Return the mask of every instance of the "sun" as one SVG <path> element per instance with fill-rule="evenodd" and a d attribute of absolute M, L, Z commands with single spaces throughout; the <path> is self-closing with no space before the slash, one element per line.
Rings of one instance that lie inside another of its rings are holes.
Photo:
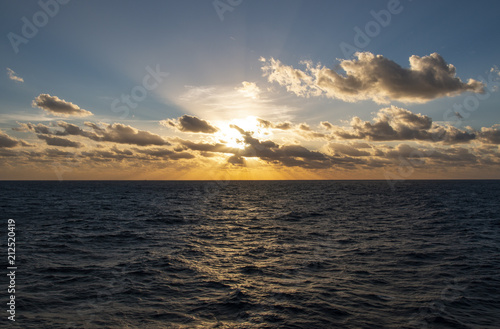
<path fill-rule="evenodd" d="M 265 137 L 268 138 L 273 134 L 269 129 L 262 127 L 256 117 L 252 116 L 249 116 L 243 119 L 235 119 L 224 121 L 217 122 L 217 126 L 219 130 L 214 136 L 219 142 L 223 143 L 228 146 L 233 148 L 244 149 L 246 145 L 244 136 L 233 126 L 237 126 L 246 132 L 250 132 L 253 138 L 261 139 Z"/>
<path fill-rule="evenodd" d="M 244 137 L 235 129 L 228 126 L 226 127 L 221 127 L 220 129 L 214 136 L 217 140 L 217 141 L 222 143 L 229 147 L 234 148 L 243 149 L 245 148 Z"/>

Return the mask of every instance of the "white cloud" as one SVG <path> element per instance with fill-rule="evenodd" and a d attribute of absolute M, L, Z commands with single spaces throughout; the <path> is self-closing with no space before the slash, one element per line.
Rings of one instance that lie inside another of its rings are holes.
<path fill-rule="evenodd" d="M 243 86 L 235 89 L 239 91 L 239 92 L 243 94 L 243 96 L 248 97 L 253 99 L 258 98 L 261 91 L 259 87 L 255 83 L 251 82 L 243 81 L 242 84 Z"/>
<path fill-rule="evenodd" d="M 7 69 L 7 75 L 10 77 L 8 78 L 14 81 L 23 83 L 24 81 L 24 79 L 16 74 L 12 69 L 8 68 Z"/>
<path fill-rule="evenodd" d="M 484 92 L 484 84 L 474 79 L 469 79 L 467 83 L 460 80 L 456 75 L 456 68 L 451 64 L 447 64 L 443 58 L 437 53 L 422 57 L 414 55 L 409 58 L 410 68 L 405 68 L 381 55 L 375 55 L 368 52 L 356 53 L 357 59 L 349 60 L 340 60 L 339 66 L 346 74 L 342 74 L 319 64 L 315 66 L 310 62 L 301 62 L 307 66 L 304 71 L 283 64 L 273 58 L 269 60 L 261 59 L 264 63 L 262 69 L 270 82 L 276 82 L 299 96 L 306 97 L 322 95 L 331 98 L 351 102 L 370 99 L 377 103 L 388 103 L 393 100 L 409 103 L 423 103 L 433 99 L 453 96 L 469 91 L 480 93 Z"/>

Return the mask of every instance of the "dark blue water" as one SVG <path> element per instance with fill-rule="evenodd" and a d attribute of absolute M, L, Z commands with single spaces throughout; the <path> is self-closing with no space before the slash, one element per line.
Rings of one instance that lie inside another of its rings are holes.
<path fill-rule="evenodd" d="M 2 219 L 2 250 L 6 256 L 7 218 L 15 218 L 17 238 L 16 323 L 9 323 L 5 309 L 0 324 L 22 328 L 500 328 L 500 181 L 409 181 L 397 183 L 394 190 L 384 181 L 347 181 L 279 182 L 0 182 Z M 2 299 L 5 303 L 9 297 L 2 287 Z M 9 283 L 4 273 L 1 286 Z"/>

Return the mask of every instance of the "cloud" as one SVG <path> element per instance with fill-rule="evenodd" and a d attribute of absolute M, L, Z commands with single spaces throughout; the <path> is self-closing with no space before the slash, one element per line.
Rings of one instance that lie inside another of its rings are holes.
<path fill-rule="evenodd" d="M 267 128 L 271 128 L 283 130 L 288 130 L 293 128 L 293 124 L 291 122 L 285 121 L 287 122 L 282 122 L 274 123 L 268 120 L 260 119 L 262 118 L 257 118 L 257 120 L 259 123 L 260 127 Z"/>
<path fill-rule="evenodd" d="M 357 157 L 364 156 L 368 156 L 372 155 L 369 152 L 360 150 L 353 146 L 345 144 L 334 143 L 330 143 L 328 146 L 329 149 L 333 151 L 334 154 L 339 155 L 344 155 Z"/>
<path fill-rule="evenodd" d="M 56 96 L 52 96 L 48 94 L 41 94 L 35 98 L 32 103 L 32 107 L 38 107 L 44 110 L 50 114 L 55 115 L 67 117 L 72 116 L 83 117 L 93 115 L 92 113 L 86 110 L 82 109 L 78 106 L 70 102 L 61 99 Z"/>
<path fill-rule="evenodd" d="M 228 163 L 235 166 L 245 167 L 246 166 L 246 162 L 244 158 L 240 156 L 236 155 L 232 155 L 227 161 L 227 163 Z"/>
<path fill-rule="evenodd" d="M 8 68 L 7 69 L 7 75 L 10 77 L 8 78 L 14 81 L 23 83 L 24 81 L 24 79 L 23 78 L 18 76 L 12 69 Z"/>
<path fill-rule="evenodd" d="M 219 134 L 188 135 L 193 139 L 171 138 L 167 140 L 156 134 L 119 123 L 110 124 L 87 122 L 81 125 L 60 121 L 49 124 L 19 123 L 19 127 L 13 129 L 20 132 L 29 132 L 39 139 L 39 147 L 35 152 L 18 146 L 29 145 L 0 131 L 0 163 L 3 168 L 24 168 L 28 171 L 38 170 L 53 171 L 52 164 L 58 163 L 76 173 L 95 172 L 105 174 L 117 172 L 140 173 L 156 171 L 163 174 L 166 168 L 182 177 L 187 173 L 226 170 L 232 171 L 245 166 L 244 173 L 253 173 L 273 171 L 284 173 L 306 173 L 312 177 L 332 178 L 336 177 L 351 178 L 384 177 L 384 173 L 393 172 L 406 179 L 414 172 L 419 174 L 414 177 L 445 177 L 461 172 L 482 173 L 485 167 L 500 174 L 500 124 L 477 130 L 468 127 L 460 128 L 435 122 L 428 116 L 393 106 L 380 109 L 368 122 L 355 117 L 345 126 L 340 126 L 324 121 L 316 126 L 317 132 L 312 124 L 274 121 L 254 118 L 253 122 L 235 120 L 229 127 L 232 131 L 222 131 L 232 136 L 225 141 Z M 174 121 L 178 125 L 186 125 L 182 117 Z M 134 145 L 129 148 L 119 149 L 119 144 Z M 197 123 L 201 122 L 210 123 L 200 118 L 196 118 Z M 264 134 L 259 127 L 269 128 Z"/>
<path fill-rule="evenodd" d="M 436 164 L 462 163 L 473 164 L 477 163 L 478 159 L 476 155 L 472 154 L 470 150 L 462 147 L 443 149 L 445 148 L 426 149 L 413 147 L 407 144 L 399 144 L 392 150 L 385 153 L 384 157 L 391 159 L 401 159 L 410 160 L 413 166 L 420 166 L 428 164 L 432 161 Z"/>
<path fill-rule="evenodd" d="M 256 85 L 256 83 L 244 81 L 242 83 L 243 86 L 239 88 L 236 88 L 243 96 L 254 99 L 259 97 L 260 92 L 261 92 L 260 88 Z"/>
<path fill-rule="evenodd" d="M 104 124 L 104 129 L 94 123 L 86 122 L 85 124 L 93 129 L 95 133 L 83 132 L 83 136 L 87 137 L 93 140 L 98 141 L 111 142 L 123 144 L 131 144 L 140 146 L 159 145 L 170 145 L 170 143 L 165 140 L 160 136 L 147 131 L 139 130 L 133 127 L 119 123 L 109 124 Z M 74 130 L 80 132 L 73 127 L 67 124 L 61 125 L 59 126 L 65 126 L 65 132 L 71 132 Z"/>
<path fill-rule="evenodd" d="M 157 148 L 153 149 L 135 149 L 136 152 L 148 155 L 149 156 L 170 159 L 174 160 L 185 159 L 192 159 L 196 157 L 192 154 L 187 152 L 176 152 L 172 150 L 168 149 L 160 148 Z"/>
<path fill-rule="evenodd" d="M 12 137 L 1 131 L 0 132 L 0 148 L 12 148 L 18 146 L 32 146 L 26 142 L 25 141 L 16 139 Z"/>
<path fill-rule="evenodd" d="M 479 134 L 480 138 L 484 143 L 493 144 L 500 144 L 500 124 L 495 124 L 497 125 L 493 125 L 491 128 L 483 127 L 482 127 Z"/>
<path fill-rule="evenodd" d="M 237 153 L 238 149 L 227 146 L 226 144 L 218 143 L 213 144 L 200 142 L 198 143 L 191 141 L 187 140 L 177 139 L 177 140 L 183 149 L 187 149 L 204 152 L 230 153 Z"/>
<path fill-rule="evenodd" d="M 217 132 L 219 129 L 211 124 L 207 121 L 198 118 L 194 116 L 184 115 L 176 120 L 170 119 L 160 121 L 160 125 L 161 124 L 167 127 L 172 127 L 177 129 L 183 132 L 187 132 L 202 133 L 211 134 Z"/>
<path fill-rule="evenodd" d="M 452 126 L 445 126 L 433 124 L 431 117 L 420 114 L 415 114 L 408 110 L 394 106 L 378 110 L 373 122 L 363 121 L 359 117 L 355 117 L 351 120 L 349 129 L 338 127 L 326 122 L 320 124 L 325 128 L 331 130 L 336 139 L 362 139 L 372 141 L 388 141 L 417 140 L 433 142 L 444 142 L 449 144 L 462 143 L 466 143 L 477 138 L 476 133 L 472 131 L 461 130 Z"/>
<path fill-rule="evenodd" d="M 237 130 L 244 137 L 244 141 L 246 145 L 244 149 L 237 151 L 236 155 L 246 157 L 257 157 L 269 163 L 279 163 L 285 166 L 292 167 L 315 168 L 326 168 L 331 166 L 330 160 L 327 156 L 320 152 L 310 150 L 300 145 L 279 145 L 270 140 L 262 141 L 252 136 L 252 132 L 245 131 L 238 126 L 232 125 L 231 127 Z"/>
<path fill-rule="evenodd" d="M 39 134 L 51 134 L 51 131 L 49 127 L 45 125 L 38 123 L 40 124 L 35 125 L 31 123 L 22 123 L 18 122 L 16 123 L 20 126 L 18 127 L 12 128 L 13 130 L 18 131 L 32 131 Z"/>
<path fill-rule="evenodd" d="M 43 135 L 37 135 L 38 139 L 45 140 L 47 145 L 55 146 L 68 147 L 79 148 L 83 146 L 82 144 L 78 142 L 72 141 L 68 139 L 58 137 L 54 137 Z"/>
<path fill-rule="evenodd" d="M 330 98 L 351 102 L 363 100 L 372 100 L 377 103 L 386 104 L 393 100 L 409 103 L 423 103 L 433 99 L 458 95 L 467 91 L 479 93 L 484 92 L 485 84 L 470 78 L 466 84 L 456 76 L 456 68 L 451 64 L 447 64 L 443 58 L 437 53 L 421 57 L 414 55 L 409 58 L 410 68 L 405 68 L 381 55 L 374 55 L 369 52 L 355 53 L 357 59 L 349 60 L 340 60 L 339 66 L 346 74 L 341 74 L 336 71 L 320 65 L 313 66 L 311 62 L 303 62 L 306 66 L 305 72 L 283 64 L 278 60 L 272 59 L 261 59 L 264 63 L 262 69 L 270 82 L 276 82 L 299 96 L 306 97 L 323 95 Z"/>
<path fill-rule="evenodd" d="M 58 121 L 56 125 L 64 130 L 58 130 L 52 129 L 42 124 L 35 125 L 30 123 L 19 123 L 20 127 L 13 129 L 20 131 L 32 131 L 38 134 L 44 135 L 67 136 L 81 136 L 99 142 L 110 142 L 122 144 L 129 144 L 143 146 L 158 145 L 156 146 L 170 145 L 170 143 L 158 135 L 147 131 L 139 130 L 133 127 L 119 123 L 109 124 L 103 124 L 99 125 L 91 122 L 84 122 L 85 126 L 89 127 L 93 131 L 85 130 L 74 124 L 63 121 Z"/>

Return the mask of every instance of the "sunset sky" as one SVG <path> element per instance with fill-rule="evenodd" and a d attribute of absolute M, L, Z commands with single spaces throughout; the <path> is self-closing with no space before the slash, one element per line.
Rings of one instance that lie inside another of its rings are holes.
<path fill-rule="evenodd" d="M 263 0 L 95 1 L 43 0 L 39 1 L 3 1 L 0 12 L 2 74 L 0 81 L 0 179 L 209 179 L 449 179 L 500 178 L 500 57 L 498 1 L 323 1 Z"/>

